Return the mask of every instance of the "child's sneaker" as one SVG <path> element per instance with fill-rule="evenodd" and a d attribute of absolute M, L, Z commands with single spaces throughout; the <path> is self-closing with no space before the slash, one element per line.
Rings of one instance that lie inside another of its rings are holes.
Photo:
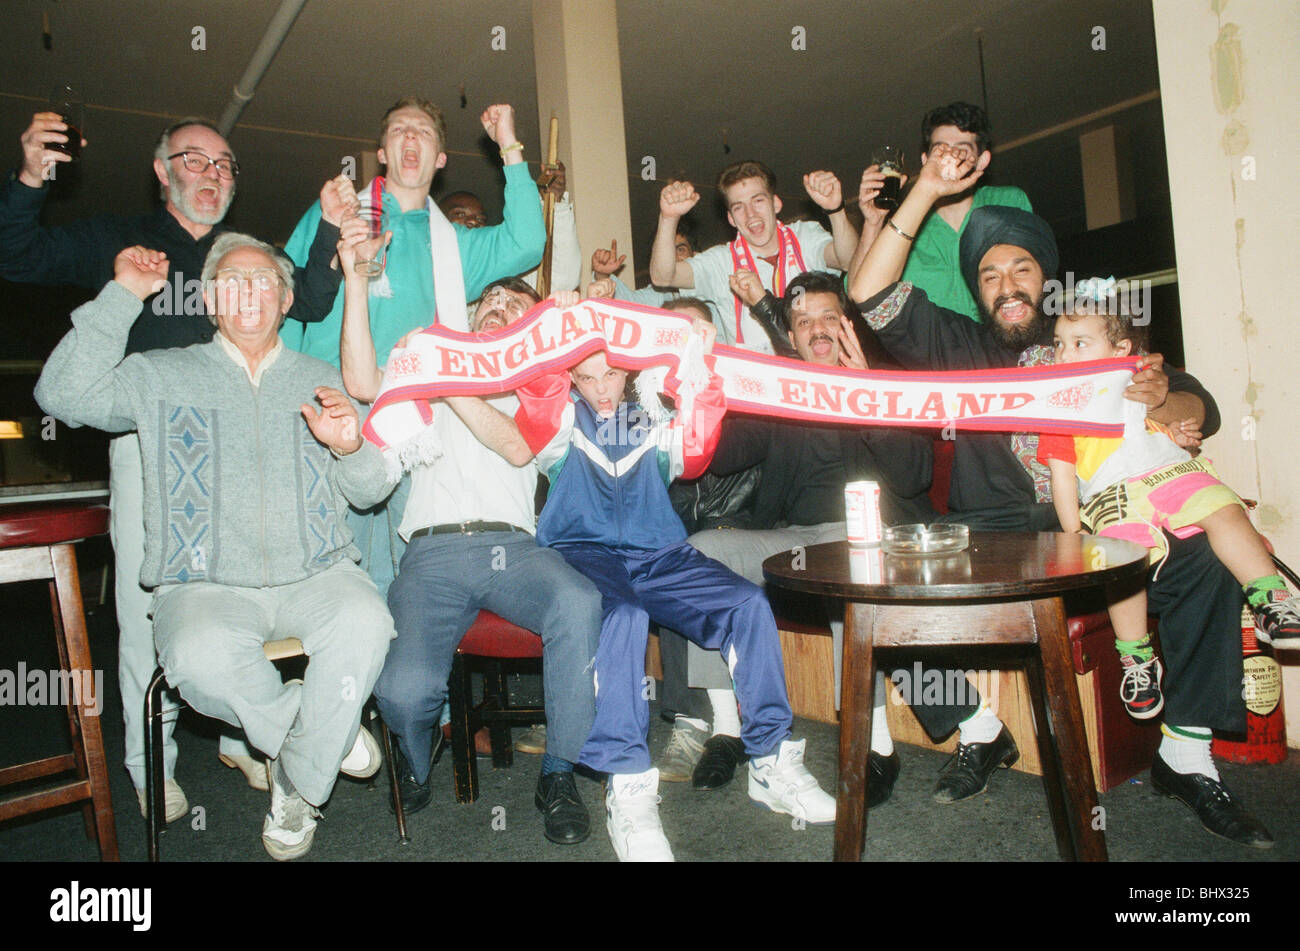
<path fill-rule="evenodd" d="M 821 789 L 816 780 L 803 765 L 806 740 L 782 742 L 776 753 L 750 759 L 748 797 L 775 812 L 789 814 L 810 824 L 834 823 L 836 807 L 835 799 Z"/>
<path fill-rule="evenodd" d="M 1257 638 L 1262 642 L 1285 647 L 1300 646 L 1300 599 L 1290 595 L 1288 591 L 1274 589 L 1269 592 L 1269 600 L 1260 606 L 1251 608 L 1255 621 Z"/>
<path fill-rule="evenodd" d="M 1157 716 L 1163 710 L 1164 698 L 1161 689 L 1163 670 L 1160 660 L 1154 656 L 1149 660 L 1144 662 L 1135 654 L 1120 654 L 1122 675 L 1120 697 L 1130 716 L 1141 721 Z"/>
<path fill-rule="evenodd" d="M 620 862 L 673 862 L 674 858 L 663 831 L 658 811 L 658 769 L 652 769 L 638 774 L 614 774 L 609 777 L 606 793 L 607 830 Z"/>

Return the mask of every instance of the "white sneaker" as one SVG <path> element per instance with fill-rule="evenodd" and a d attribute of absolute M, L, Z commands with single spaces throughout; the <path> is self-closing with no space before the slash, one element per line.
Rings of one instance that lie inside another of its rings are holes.
<path fill-rule="evenodd" d="M 345 775 L 360 779 L 368 779 L 378 771 L 382 763 L 382 756 L 378 743 L 364 726 L 360 726 L 352 748 L 342 762 L 339 770 Z"/>
<path fill-rule="evenodd" d="M 777 753 L 750 759 L 748 797 L 775 812 L 789 814 L 810 824 L 834 823 L 836 807 L 835 799 L 824 791 L 803 764 L 806 740 L 781 742 Z"/>
<path fill-rule="evenodd" d="M 238 769 L 242 772 L 251 788 L 265 792 L 270 789 L 266 761 L 249 756 L 219 753 L 219 761 L 227 767 Z"/>
<path fill-rule="evenodd" d="M 673 862 L 674 858 L 663 831 L 658 812 L 658 769 L 652 769 L 638 774 L 614 774 L 609 777 L 606 792 L 607 830 L 620 862 Z"/>
<path fill-rule="evenodd" d="M 285 861 L 300 857 L 309 851 L 313 841 L 316 821 L 320 816 L 320 812 L 304 800 L 297 792 L 287 793 L 276 778 L 278 764 L 273 760 L 270 766 L 271 786 L 271 807 L 264 821 L 262 839 L 267 852 L 276 860 Z"/>
<path fill-rule="evenodd" d="M 189 811 L 189 804 L 183 791 L 176 780 L 172 778 L 164 781 L 164 823 L 170 823 L 187 815 Z M 142 817 L 147 818 L 146 792 L 143 788 L 136 790 Z"/>

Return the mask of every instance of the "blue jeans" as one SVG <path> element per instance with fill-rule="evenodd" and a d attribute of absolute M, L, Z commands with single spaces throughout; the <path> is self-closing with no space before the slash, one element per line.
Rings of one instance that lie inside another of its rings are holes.
<path fill-rule="evenodd" d="M 590 672 L 599 639 L 601 612 L 599 591 L 553 550 L 538 547 L 533 536 L 522 532 L 493 532 L 470 535 L 458 533 L 416 537 L 407 547 L 388 597 L 398 635 L 374 689 L 384 720 L 396 735 L 416 781 L 423 782 L 428 775 L 433 730 L 437 727 L 455 650 L 481 608 L 540 635 L 543 646 L 543 685 L 547 715 L 547 749 L 553 755 L 576 762 L 591 729 L 595 700 Z"/>

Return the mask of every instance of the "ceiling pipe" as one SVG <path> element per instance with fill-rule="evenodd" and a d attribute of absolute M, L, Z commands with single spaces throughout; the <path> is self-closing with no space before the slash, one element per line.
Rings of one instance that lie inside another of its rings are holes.
<path fill-rule="evenodd" d="M 239 80 L 233 88 L 233 96 L 218 120 L 218 127 L 223 137 L 227 138 L 245 107 L 254 96 L 258 86 L 307 0 L 282 0 L 263 37 Z"/>

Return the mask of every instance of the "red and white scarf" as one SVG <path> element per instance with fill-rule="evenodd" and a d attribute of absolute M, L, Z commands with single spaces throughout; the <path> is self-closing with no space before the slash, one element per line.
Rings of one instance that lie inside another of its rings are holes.
<path fill-rule="evenodd" d="M 788 278 L 787 273 L 792 277 L 804 272 L 806 268 L 799 241 L 793 229 L 777 221 L 778 249 L 777 258 L 774 268 L 772 292 L 778 299 L 783 295 Z M 729 243 L 733 274 L 743 268 L 758 274 L 757 264 L 747 240 L 738 233 L 736 239 Z M 736 343 L 741 346 L 744 342 L 742 318 L 747 309 L 737 296 L 735 300 Z"/>
<path fill-rule="evenodd" d="M 948 430 L 1018 431 L 1108 436 L 1121 436 L 1124 428 L 1123 395 L 1138 362 L 1137 358 L 1115 358 L 1083 364 L 950 372 L 863 371 L 824 367 L 718 344 L 714 349 L 715 371 L 722 377 L 729 411 L 813 422 L 924 427 Z M 483 334 L 460 333 L 438 325 L 413 335 L 404 350 L 392 352 L 379 394 L 363 429 L 365 437 L 384 450 L 391 472 L 436 459 L 441 450 L 433 440 L 431 400 L 450 395 L 487 395 L 507 392 L 544 373 L 571 367 L 596 350 L 605 349 L 612 365 L 635 370 L 666 367 L 676 376 L 691 324 L 686 318 L 658 309 L 608 300 L 585 300 L 565 310 L 548 300 L 533 307 L 523 318 L 501 330 Z"/>

